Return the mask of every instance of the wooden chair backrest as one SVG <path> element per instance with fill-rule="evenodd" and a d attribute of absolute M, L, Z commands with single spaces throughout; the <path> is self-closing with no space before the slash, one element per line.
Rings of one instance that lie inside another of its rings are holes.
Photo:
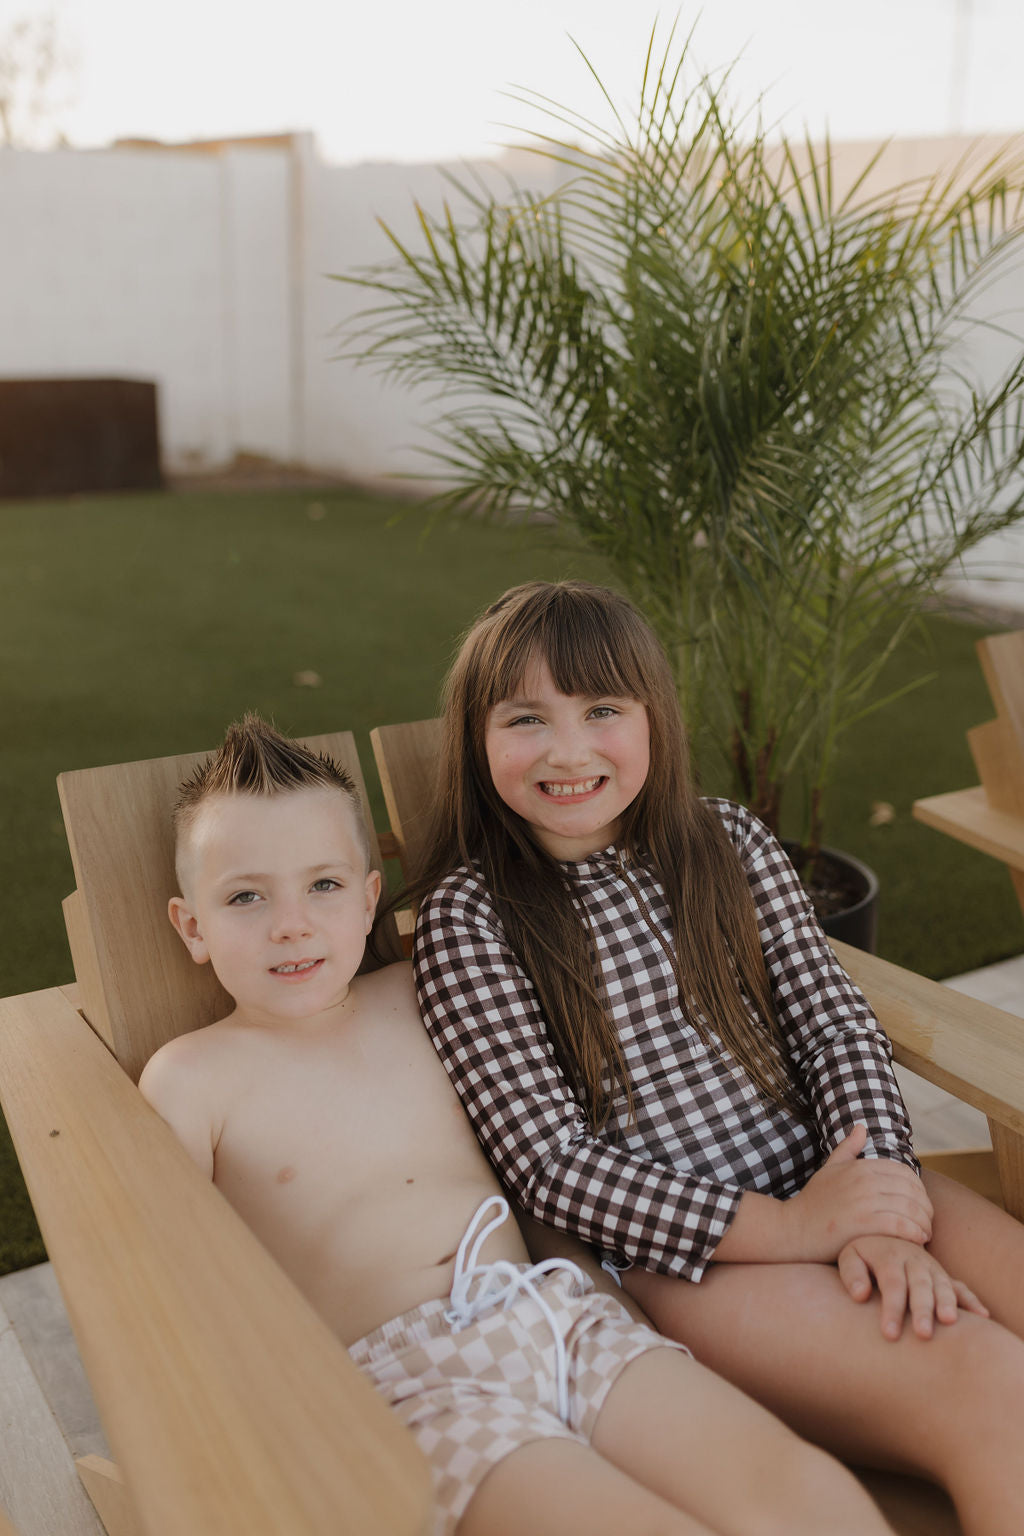
<path fill-rule="evenodd" d="M 984 638 L 977 643 L 977 650 L 984 675 L 997 712 L 997 718 L 967 732 L 968 740 L 988 801 L 994 809 L 1024 817 L 1024 629 Z"/>
<path fill-rule="evenodd" d="M 169 1038 L 224 1016 L 233 1006 L 208 965 L 194 965 L 166 917 L 167 900 L 178 890 L 174 869 L 171 813 L 178 786 L 208 754 L 203 752 L 64 773 L 57 782 L 76 880 L 76 892 L 63 904 L 83 1013 L 133 1080 L 137 1080 L 146 1061 Z M 368 816 L 365 785 L 351 732 L 339 732 L 304 739 L 312 749 L 329 753 L 349 771 L 359 789 L 370 828 L 373 859 L 380 868 L 379 847 Z M 396 934 L 389 941 L 395 957 L 401 953 Z"/>
<path fill-rule="evenodd" d="M 388 817 L 406 881 L 414 879 L 422 868 L 431 824 L 442 736 L 442 723 L 439 718 L 376 728 L 371 733 L 371 741 L 384 794 Z"/>

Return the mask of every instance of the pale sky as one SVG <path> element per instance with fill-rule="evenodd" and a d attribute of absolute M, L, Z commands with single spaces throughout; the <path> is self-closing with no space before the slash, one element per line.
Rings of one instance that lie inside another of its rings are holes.
<path fill-rule="evenodd" d="M 582 111 L 600 111 L 589 74 L 569 39 L 575 38 L 615 97 L 628 108 L 637 95 L 648 36 L 659 6 L 641 0 L 276 0 L 0 0 L 0 39 L 14 19 L 53 10 L 78 63 L 60 122 L 71 144 L 96 147 L 122 135 L 175 139 L 308 129 L 315 133 L 322 157 L 341 164 L 373 159 L 432 160 L 492 153 L 514 136 L 503 124 L 529 125 L 529 113 L 501 95 L 510 86 L 522 85 Z M 696 22 L 695 56 L 715 70 L 742 55 L 733 74 L 736 98 L 746 106 L 764 96 L 766 117 L 799 134 L 805 124 L 817 137 L 828 124 L 834 139 L 1024 128 L 1024 4 L 1017 0 L 707 0 L 679 11 L 683 31 Z M 674 8 L 661 9 L 660 35 L 666 36 Z"/>

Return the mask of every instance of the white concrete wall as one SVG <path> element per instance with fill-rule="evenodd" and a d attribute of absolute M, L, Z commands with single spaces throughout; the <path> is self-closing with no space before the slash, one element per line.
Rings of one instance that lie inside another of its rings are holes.
<path fill-rule="evenodd" d="M 338 327 L 368 300 L 365 292 L 330 279 L 385 257 L 390 248 L 377 220 L 390 224 L 402 240 L 416 241 L 416 202 L 436 212 L 449 197 L 458 216 L 460 199 L 437 165 L 329 167 L 317 158 L 311 135 L 184 149 L 137 146 L 100 151 L 0 152 L 0 376 L 130 376 L 157 380 L 164 465 L 173 471 L 221 468 L 242 452 L 257 453 L 373 483 L 396 474 L 425 476 L 430 404 L 338 358 Z M 888 184 L 955 163 L 963 146 L 949 140 L 894 145 L 882 163 Z M 972 327 L 963 358 L 990 381 L 1004 367 L 1013 348 L 994 328 Z M 986 317 L 1002 316 L 1020 333 L 1024 287 L 1020 264 L 1005 269 L 986 301 Z M 851 180 L 875 145 L 836 146 L 838 182 Z M 520 153 L 514 168 L 519 181 L 539 186 L 545 164 Z M 1019 561 L 1022 536 L 1015 533 L 992 550 L 996 561 Z M 497 181 L 504 173 L 492 164 L 474 168 Z"/>
<path fill-rule="evenodd" d="M 5 376 L 123 376 L 158 380 L 161 434 L 171 463 L 215 462 L 231 455 L 227 414 L 228 384 L 222 295 L 225 284 L 221 171 L 216 162 L 188 155 L 61 151 L 42 153 L 4 151 L 0 153 L 0 372 Z"/>

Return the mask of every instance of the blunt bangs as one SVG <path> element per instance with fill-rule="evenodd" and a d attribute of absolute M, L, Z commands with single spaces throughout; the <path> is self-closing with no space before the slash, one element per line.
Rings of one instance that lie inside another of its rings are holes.
<path fill-rule="evenodd" d="M 643 662 L 651 663 L 651 635 L 627 601 L 601 589 L 566 582 L 522 593 L 520 602 L 493 609 L 492 654 L 482 672 L 488 683 L 479 702 L 485 712 L 521 691 L 526 674 L 534 660 L 544 661 L 558 690 L 565 695 L 631 697 L 648 704 L 653 690 Z"/>

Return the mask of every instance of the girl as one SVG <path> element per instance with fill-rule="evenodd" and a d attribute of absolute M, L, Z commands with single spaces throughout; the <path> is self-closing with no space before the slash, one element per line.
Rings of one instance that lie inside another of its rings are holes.
<path fill-rule="evenodd" d="M 624 597 L 586 583 L 532 583 L 506 593 L 471 630 L 447 680 L 440 798 L 432 847 L 420 881 L 415 967 L 423 1017 L 487 1151 L 516 1200 L 540 1221 L 572 1232 L 600 1249 L 657 1326 L 810 1437 L 849 1460 L 926 1475 L 948 1487 L 968 1536 L 1007 1536 L 1024 1528 L 1024 1459 L 1020 1455 L 1024 1370 L 1024 1228 L 963 1188 L 919 1172 L 885 1037 L 863 999 L 837 964 L 783 850 L 744 807 L 696 796 L 669 666 L 652 632 Z"/>

